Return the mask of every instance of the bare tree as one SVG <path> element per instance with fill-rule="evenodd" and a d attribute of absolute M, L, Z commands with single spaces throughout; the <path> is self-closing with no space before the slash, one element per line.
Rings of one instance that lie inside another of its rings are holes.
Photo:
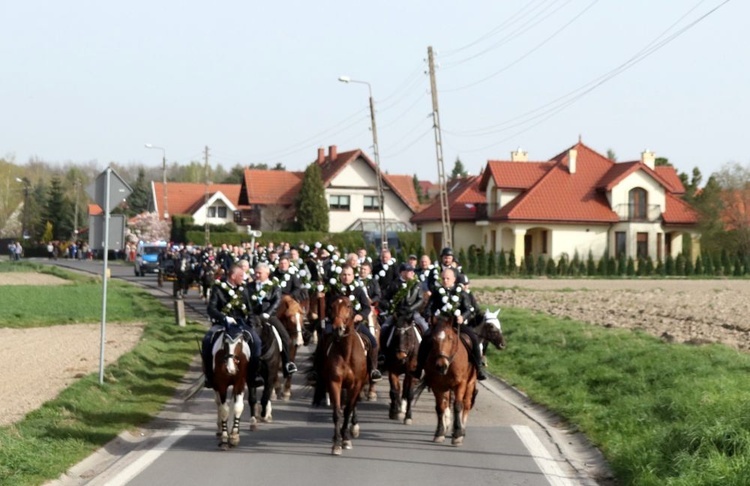
<path fill-rule="evenodd" d="M 272 205 L 264 206 L 261 210 L 261 229 L 265 231 L 278 231 L 288 229 L 292 222 L 296 212 L 294 206 Z"/>

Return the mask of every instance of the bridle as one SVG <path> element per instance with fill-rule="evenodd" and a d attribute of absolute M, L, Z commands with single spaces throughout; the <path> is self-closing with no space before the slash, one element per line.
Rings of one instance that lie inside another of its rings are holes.
<path fill-rule="evenodd" d="M 447 355 L 441 352 L 437 353 L 437 359 L 446 359 L 448 363 L 448 368 L 451 365 L 458 353 L 459 348 L 458 348 L 461 339 L 460 334 L 460 325 L 458 325 L 458 329 L 456 331 L 456 338 L 451 350 L 453 354 Z M 452 328 L 452 323 L 446 320 L 441 323 L 441 326 L 445 327 Z M 442 328 L 441 332 L 445 332 Z"/>

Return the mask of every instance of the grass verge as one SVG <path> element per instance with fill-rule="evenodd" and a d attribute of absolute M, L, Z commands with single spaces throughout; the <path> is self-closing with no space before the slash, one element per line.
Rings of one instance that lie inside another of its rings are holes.
<path fill-rule="evenodd" d="M 0 428 L 0 484 L 25 485 L 39 484 L 58 477 L 72 466 L 114 438 L 121 432 L 147 423 L 173 395 L 174 391 L 196 354 L 196 341 L 204 332 L 204 327 L 193 323 L 184 328 L 176 327 L 171 312 L 150 295 L 127 285 L 116 285 L 118 297 L 130 302 L 131 314 L 121 311 L 123 317 L 130 316 L 146 323 L 142 339 L 133 350 L 105 369 L 105 382 L 101 387 L 98 383 L 98 373 L 93 373 L 71 385 L 57 397 L 31 413 L 18 423 Z M 46 304 L 47 291 L 25 296 L 35 300 L 37 308 Z M 74 292 L 77 287 L 87 287 L 88 282 L 56 287 Z M 12 306 L 24 307 L 30 304 L 16 299 L 7 302 Z M 26 318 L 21 318 L 19 327 L 30 327 Z M 75 315 L 73 321 L 86 321 L 91 319 Z M 53 318 L 49 315 L 42 325 Z"/>
<path fill-rule="evenodd" d="M 656 485 L 748 485 L 750 476 L 750 356 L 720 345 L 696 346 L 665 343 L 647 334 L 619 329 L 607 329 L 569 320 L 563 320 L 519 309 L 508 308 L 503 310 L 503 328 L 508 344 L 507 351 L 490 353 L 490 370 L 529 395 L 531 399 L 557 413 L 589 438 L 605 455 L 620 484 Z"/>

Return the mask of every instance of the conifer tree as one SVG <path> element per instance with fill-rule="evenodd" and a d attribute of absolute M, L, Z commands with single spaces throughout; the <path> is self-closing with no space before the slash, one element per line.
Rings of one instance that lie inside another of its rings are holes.
<path fill-rule="evenodd" d="M 694 273 L 699 276 L 700 276 L 704 275 L 705 271 L 705 269 L 703 265 L 703 261 L 701 255 L 698 255 L 696 259 L 695 268 Z"/>
<path fill-rule="evenodd" d="M 487 275 L 492 276 L 497 275 L 497 256 L 494 250 L 491 250 L 487 257 Z"/>
<path fill-rule="evenodd" d="M 544 256 L 540 254 L 537 259 L 536 261 L 535 270 L 535 274 L 539 276 L 544 275 L 545 273 L 546 268 L 546 264 Z"/>
<path fill-rule="evenodd" d="M 560 258 L 557 267 L 556 274 L 561 276 L 562 277 L 566 276 L 568 272 L 568 261 L 567 254 L 563 254 Z"/>
<path fill-rule="evenodd" d="M 506 260 L 505 253 L 502 249 L 498 255 L 498 274 L 501 275 L 507 275 L 508 273 L 508 264 Z"/>
<path fill-rule="evenodd" d="M 508 274 L 512 275 L 516 273 L 517 269 L 517 265 L 516 260 L 514 249 L 511 249 L 509 253 L 508 264 Z"/>
<path fill-rule="evenodd" d="M 634 261 L 632 257 L 628 257 L 626 267 L 626 272 L 627 276 L 631 276 L 631 277 L 635 275 L 635 266 Z"/>
<path fill-rule="evenodd" d="M 145 169 L 141 166 L 138 170 L 138 175 L 136 180 L 132 187 L 132 191 L 127 200 L 128 209 L 127 214 L 130 216 L 134 216 L 142 213 L 148 210 L 150 197 L 149 188 L 145 175 Z"/>
<path fill-rule="evenodd" d="M 580 264 L 581 262 L 578 250 L 574 251 L 574 256 L 571 262 L 568 270 L 568 274 L 572 276 L 576 276 L 580 274 Z"/>
<path fill-rule="evenodd" d="M 596 264 L 594 260 L 593 254 L 591 250 L 589 250 L 589 252 L 586 265 L 586 273 L 588 276 L 592 276 L 596 275 Z"/>
<path fill-rule="evenodd" d="M 681 253 L 680 252 L 675 260 L 675 275 L 677 275 L 681 276 L 685 275 L 685 256 Z"/>
<path fill-rule="evenodd" d="M 474 274 L 478 273 L 477 264 L 477 257 L 476 250 L 474 246 L 470 246 L 468 252 L 467 256 L 468 262 L 468 270 L 465 272 Z"/>
<path fill-rule="evenodd" d="M 686 257 L 685 260 L 684 270 L 684 274 L 687 276 L 692 276 L 694 273 L 694 267 L 692 261 L 690 257 Z"/>
<path fill-rule="evenodd" d="M 733 275 L 736 276 L 742 276 L 743 272 L 743 266 L 742 261 L 739 255 L 736 255 L 733 270 Z"/>
<path fill-rule="evenodd" d="M 548 258 L 546 263 L 545 274 L 550 277 L 553 277 L 557 275 L 557 270 L 554 259 L 552 258 Z"/>
<path fill-rule="evenodd" d="M 673 257 L 670 255 L 668 255 L 665 262 L 665 274 L 669 276 L 671 276 L 675 274 L 675 263 Z"/>
<path fill-rule="evenodd" d="M 645 275 L 649 276 L 653 275 L 654 271 L 654 265 L 653 261 L 649 255 L 646 259 L 646 264 Z"/>
<path fill-rule="evenodd" d="M 705 267 L 704 274 L 708 276 L 713 276 L 714 272 L 713 259 L 710 254 L 706 253 L 704 253 L 704 257 Z"/>
<path fill-rule="evenodd" d="M 477 257 L 477 274 L 484 276 L 488 274 L 488 268 L 487 255 L 483 246 L 479 250 Z"/>
<path fill-rule="evenodd" d="M 458 256 L 458 263 L 464 268 L 462 268 L 464 273 L 468 273 L 471 271 L 470 268 L 470 263 L 467 258 L 467 254 L 462 247 L 459 251 Z"/>
<path fill-rule="evenodd" d="M 300 190 L 296 200 L 297 218 L 297 222 L 298 226 L 301 231 L 317 231 L 328 232 L 329 228 L 329 210 L 325 194 L 325 188 L 323 183 L 321 169 L 317 163 L 314 162 L 309 165 L 305 171 Z"/>
<path fill-rule="evenodd" d="M 617 268 L 617 264 L 614 257 L 610 255 L 607 259 L 607 267 L 605 273 L 605 275 L 615 275 L 616 273 Z"/>

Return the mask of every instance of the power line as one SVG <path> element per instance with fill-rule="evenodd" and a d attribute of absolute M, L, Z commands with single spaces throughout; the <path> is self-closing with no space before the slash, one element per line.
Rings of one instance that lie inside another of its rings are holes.
<path fill-rule="evenodd" d="M 456 131 L 448 132 L 455 136 L 484 136 L 504 131 L 525 124 L 549 114 L 550 117 L 581 98 L 603 84 L 645 59 L 683 34 L 729 2 L 731 0 L 725 0 L 720 4 L 664 39 L 659 41 L 668 32 L 706 0 L 700 2 L 633 56 L 615 68 L 585 84 L 552 101 L 518 116 L 512 118 L 498 124 L 483 128 L 464 131 Z M 498 144 L 498 142 L 488 146 L 467 152 L 482 150 Z M 542 122 L 539 122 L 515 134 L 519 134 Z M 516 120 L 522 120 L 517 123 L 513 124 Z"/>

